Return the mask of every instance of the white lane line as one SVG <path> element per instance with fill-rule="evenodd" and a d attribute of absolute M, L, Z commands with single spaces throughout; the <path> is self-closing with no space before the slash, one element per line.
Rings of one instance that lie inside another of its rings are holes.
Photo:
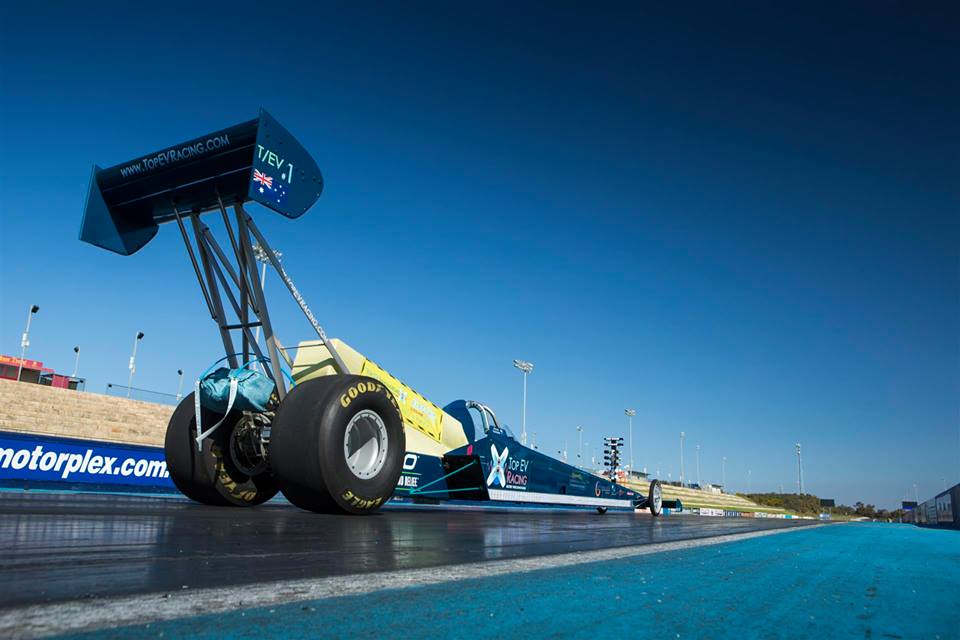
<path fill-rule="evenodd" d="M 633 506 L 633 501 L 628 499 L 597 498 L 584 496 L 565 495 L 509 490 L 489 489 L 488 494 L 493 501 L 571 505 L 604 506 L 618 508 L 629 508 Z"/>
<path fill-rule="evenodd" d="M 827 525 L 808 525 L 795 527 L 722 535 L 713 537 L 562 554 L 408 570 L 275 582 L 87 600 L 0 610 L 0 637 L 29 638 L 123 626 L 259 607 L 370 593 L 381 590 L 442 583 L 600 562 L 713 545 L 814 528 Z"/>

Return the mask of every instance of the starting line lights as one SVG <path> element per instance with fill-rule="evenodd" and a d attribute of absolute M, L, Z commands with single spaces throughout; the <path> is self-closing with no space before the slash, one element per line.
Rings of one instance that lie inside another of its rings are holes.
<path fill-rule="evenodd" d="M 604 437 L 604 461 L 609 471 L 611 478 L 615 476 L 620 466 L 621 459 L 620 448 L 623 444 L 623 437 Z"/>

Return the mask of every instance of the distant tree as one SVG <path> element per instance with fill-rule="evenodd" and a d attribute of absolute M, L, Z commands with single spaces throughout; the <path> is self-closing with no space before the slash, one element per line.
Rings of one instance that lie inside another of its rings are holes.
<path fill-rule="evenodd" d="M 855 505 L 855 515 L 859 517 L 865 517 L 873 519 L 877 517 L 876 509 L 874 505 L 869 504 L 865 504 L 861 502 L 857 502 Z"/>
<path fill-rule="evenodd" d="M 811 494 L 791 494 L 763 493 L 761 494 L 738 494 L 761 505 L 789 510 L 800 514 L 813 515 L 817 514 L 821 512 L 819 496 Z"/>
<path fill-rule="evenodd" d="M 737 494 L 763 506 L 785 509 L 803 515 L 815 515 L 820 513 L 824 510 L 820 505 L 820 500 L 818 496 L 810 494 L 749 493 L 751 494 Z M 830 512 L 836 515 L 867 518 L 886 521 L 899 521 L 902 516 L 901 510 L 891 511 L 882 509 L 878 510 L 874 505 L 857 501 L 853 507 L 841 504 L 831 508 Z"/>
<path fill-rule="evenodd" d="M 833 513 L 846 516 L 851 516 L 855 513 L 855 509 L 847 505 L 840 504 L 833 508 Z"/>

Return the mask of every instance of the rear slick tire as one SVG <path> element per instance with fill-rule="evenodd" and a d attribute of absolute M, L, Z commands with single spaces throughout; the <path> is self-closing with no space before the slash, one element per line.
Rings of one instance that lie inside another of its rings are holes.
<path fill-rule="evenodd" d="M 312 512 L 356 515 L 373 513 L 392 496 L 399 478 L 406 449 L 402 417 L 395 399 L 387 387 L 375 379 L 353 375 L 331 375 L 305 381 L 294 387 L 280 404 L 272 424 L 270 451 L 270 459 L 283 495 L 294 505 Z"/>
<path fill-rule="evenodd" d="M 276 496 L 278 486 L 269 471 L 252 475 L 242 471 L 230 449 L 233 443 L 234 429 L 241 416 L 240 412 L 232 412 L 216 431 L 203 441 L 202 448 L 198 450 L 195 439 L 197 433 L 195 414 L 194 393 L 185 397 L 177 407 L 168 424 L 165 438 L 164 451 L 171 480 L 180 492 L 194 501 L 213 506 L 256 506 Z M 223 416 L 201 407 L 202 426 L 215 425 Z"/>

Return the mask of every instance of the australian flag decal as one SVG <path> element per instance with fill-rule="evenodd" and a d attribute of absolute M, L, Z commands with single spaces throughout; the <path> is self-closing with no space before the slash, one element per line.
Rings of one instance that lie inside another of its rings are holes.
<path fill-rule="evenodd" d="M 251 185 L 251 190 L 255 190 L 260 194 L 261 202 L 268 202 L 271 204 L 282 205 L 286 202 L 287 194 L 287 186 L 284 181 L 268 175 L 256 169 L 254 169 Z"/>

